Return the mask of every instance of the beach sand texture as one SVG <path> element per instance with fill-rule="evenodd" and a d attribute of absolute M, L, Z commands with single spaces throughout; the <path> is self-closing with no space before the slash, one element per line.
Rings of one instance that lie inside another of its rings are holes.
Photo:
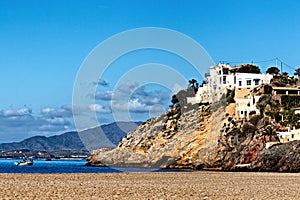
<path fill-rule="evenodd" d="M 300 174 L 274 173 L 232 172 L 218 172 L 202 171 L 200 172 L 174 172 L 158 173 L 154 172 L 150 173 L 122 173 L 76 174 L 0 174 L 0 199 L 300 199 Z"/>

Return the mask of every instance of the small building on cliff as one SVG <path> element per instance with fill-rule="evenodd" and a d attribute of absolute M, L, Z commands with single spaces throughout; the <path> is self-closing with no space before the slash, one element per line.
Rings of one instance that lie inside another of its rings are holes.
<path fill-rule="evenodd" d="M 244 67 L 248 65 L 235 66 L 231 66 L 227 64 L 220 64 L 217 66 L 211 66 L 209 74 L 205 75 L 206 80 L 204 84 L 199 88 L 197 93 L 195 97 L 189 97 L 187 100 L 188 103 L 211 103 L 219 100 L 226 91 L 227 89 L 231 90 L 236 89 L 240 90 L 245 88 L 249 90 L 262 84 L 266 83 L 270 83 L 273 76 L 270 74 L 262 74 L 257 72 L 253 73 L 249 72 L 245 72 L 239 69 L 246 68 Z M 253 65 L 248 64 L 251 66 Z"/>
<path fill-rule="evenodd" d="M 287 129 L 289 130 L 285 132 L 277 132 L 278 135 L 281 143 L 285 143 L 291 141 L 300 140 L 300 129 L 295 129 L 295 127 L 291 130 Z"/>
<path fill-rule="evenodd" d="M 238 66 L 231 66 L 228 64 L 220 64 L 217 66 L 211 66 L 209 74 L 205 75 L 206 80 L 202 86 L 198 90 L 195 97 L 188 97 L 187 102 L 192 104 L 197 103 L 212 103 L 218 101 L 230 90 L 235 92 L 236 112 L 236 117 L 241 118 L 249 117 L 249 113 L 258 113 L 259 111 L 256 107 L 256 103 L 261 96 L 249 95 L 252 89 L 259 86 L 263 84 L 269 84 L 273 76 L 270 74 L 262 74 L 259 70 L 255 70 L 256 66 L 249 64 Z M 254 70 L 247 71 L 243 70 L 246 68 L 254 68 Z"/>

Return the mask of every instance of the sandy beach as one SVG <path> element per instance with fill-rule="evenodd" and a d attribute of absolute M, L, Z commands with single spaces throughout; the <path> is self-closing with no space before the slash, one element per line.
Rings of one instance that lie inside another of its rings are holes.
<path fill-rule="evenodd" d="M 264 173 L 216 172 L 205 172 L 187 172 L 177 173 L 173 172 L 167 173 L 129 173 L 83 174 L 0 174 L 0 199 L 300 199 L 299 187 L 300 183 L 300 174 L 272 173 Z"/>

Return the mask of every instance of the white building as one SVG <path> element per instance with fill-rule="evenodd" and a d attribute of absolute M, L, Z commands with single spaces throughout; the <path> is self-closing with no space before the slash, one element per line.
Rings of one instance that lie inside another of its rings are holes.
<path fill-rule="evenodd" d="M 227 64 L 220 64 L 217 66 L 211 66 L 209 75 L 206 75 L 206 84 L 199 88 L 198 93 L 197 91 L 196 97 L 192 97 L 187 99 L 188 103 L 211 103 L 220 100 L 221 96 L 226 92 L 226 89 L 240 89 L 244 88 L 251 89 L 264 83 L 269 83 L 273 77 L 272 75 L 268 74 L 244 73 L 237 72 L 241 66 L 231 66 Z"/>
<path fill-rule="evenodd" d="M 289 127 L 288 126 L 288 130 L 285 132 L 277 132 L 279 138 L 282 143 L 288 142 L 291 141 L 300 140 L 300 129 L 295 129 L 295 128 L 294 126 L 292 130 L 291 131 Z"/>
<path fill-rule="evenodd" d="M 254 114 L 258 114 L 260 113 L 258 108 L 256 107 L 256 103 L 259 101 L 260 97 L 252 94 L 251 95 L 250 91 L 246 88 L 238 91 L 236 91 L 236 96 L 235 100 L 236 104 L 236 117 L 241 118 L 248 118 L 252 112 Z M 245 94 L 249 94 L 244 96 L 240 94 Z M 243 90 L 245 91 L 247 92 L 243 92 Z"/>
<path fill-rule="evenodd" d="M 202 102 L 200 103 L 209 103 L 209 99 L 211 99 L 211 95 L 209 88 L 207 84 L 205 84 L 201 87 L 199 87 L 197 92 L 195 96 L 196 97 L 187 97 L 187 103 L 191 103 L 193 104 L 198 103 Z"/>
<path fill-rule="evenodd" d="M 300 114 L 300 107 L 296 107 L 298 108 L 294 108 L 295 115 L 296 114 Z"/>

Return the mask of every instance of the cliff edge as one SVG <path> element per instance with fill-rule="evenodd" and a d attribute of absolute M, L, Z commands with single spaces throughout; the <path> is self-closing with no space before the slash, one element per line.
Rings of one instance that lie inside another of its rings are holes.
<path fill-rule="evenodd" d="M 300 142 L 297 141 L 281 144 L 276 133 L 276 124 L 272 124 L 272 119 L 264 112 L 270 112 L 270 109 L 276 108 L 276 102 L 270 97 L 263 97 L 270 100 L 260 102 L 260 106 L 263 107 L 261 115 L 252 115 L 249 120 L 243 119 L 235 119 L 235 103 L 230 103 L 226 102 L 209 105 L 187 105 L 182 108 L 180 105 L 172 107 L 168 112 L 158 117 L 152 118 L 140 125 L 136 129 L 125 136 L 115 149 L 105 149 L 98 151 L 88 159 L 88 165 L 99 166 L 132 167 L 155 168 L 184 169 L 196 169 L 227 170 L 232 171 L 236 170 L 269 171 L 296 172 L 300 171 Z"/>

